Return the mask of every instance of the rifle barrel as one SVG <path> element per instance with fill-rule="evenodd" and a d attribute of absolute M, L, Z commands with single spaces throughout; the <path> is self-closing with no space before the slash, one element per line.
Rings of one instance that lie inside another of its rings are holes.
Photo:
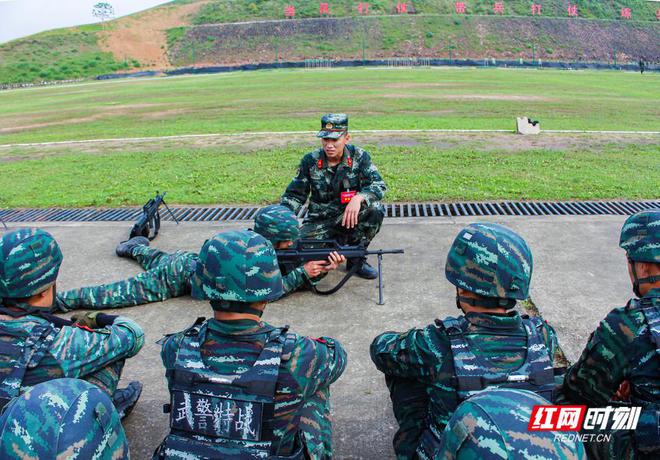
<path fill-rule="evenodd" d="M 405 250 L 401 249 L 393 249 L 389 250 L 384 250 L 366 251 L 365 254 L 368 255 L 372 255 L 393 254 L 403 254 Z"/>

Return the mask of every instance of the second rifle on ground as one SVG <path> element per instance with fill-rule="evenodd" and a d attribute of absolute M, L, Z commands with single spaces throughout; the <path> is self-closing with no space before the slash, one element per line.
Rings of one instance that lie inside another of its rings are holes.
<path fill-rule="evenodd" d="M 178 225 L 179 221 L 177 219 L 164 201 L 166 191 L 161 194 L 157 192 L 155 197 L 151 199 L 143 206 L 142 213 L 132 228 L 130 234 L 129 239 L 138 236 L 143 236 L 152 241 L 158 234 L 160 227 L 160 222 L 161 218 L 159 209 L 162 203 Z"/>

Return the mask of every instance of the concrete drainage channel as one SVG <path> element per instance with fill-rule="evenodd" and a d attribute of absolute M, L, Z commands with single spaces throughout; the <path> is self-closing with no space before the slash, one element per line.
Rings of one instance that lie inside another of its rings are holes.
<path fill-rule="evenodd" d="M 660 201 L 504 201 L 482 202 L 426 203 L 407 203 L 385 204 L 386 217 L 409 218 L 430 218 L 464 216 L 541 216 L 578 215 L 629 215 L 643 210 L 660 209 Z M 89 222 L 116 221 L 134 221 L 141 213 L 141 208 L 80 208 L 74 209 L 49 208 L 45 209 L 0 209 L 0 219 L 6 222 Z M 176 219 L 185 222 L 237 221 L 251 221 L 259 207 L 252 206 L 209 207 L 170 206 Z M 170 214 L 161 209 L 162 220 L 173 220 Z M 297 216 L 304 218 L 308 208 L 304 207 Z"/>

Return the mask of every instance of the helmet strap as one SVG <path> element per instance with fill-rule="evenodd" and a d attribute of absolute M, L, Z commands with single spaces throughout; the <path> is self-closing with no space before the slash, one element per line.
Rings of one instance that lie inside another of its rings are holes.
<path fill-rule="evenodd" d="M 462 310 L 460 304 L 464 303 L 473 307 L 494 308 L 502 308 L 509 309 L 513 308 L 516 304 L 516 300 L 512 299 L 496 298 L 476 298 L 461 296 L 457 294 L 456 299 L 456 303 L 458 308 Z"/>
<path fill-rule="evenodd" d="M 19 317 L 27 315 L 45 313 L 53 313 L 59 310 L 56 300 L 57 291 L 55 283 L 48 288 L 53 290 L 53 303 L 49 306 L 34 306 L 20 300 L 8 298 L 0 299 L 0 305 L 10 308 L 3 309 L 3 313 L 13 317 Z M 11 308 L 21 310 L 19 311 L 14 311 L 14 314 L 10 313 Z"/>
<path fill-rule="evenodd" d="M 636 264 L 634 260 L 628 258 L 629 263 L 631 266 L 631 270 L 633 277 L 633 290 L 636 295 L 641 298 L 642 296 L 640 289 L 641 284 L 652 284 L 660 281 L 660 275 L 656 275 L 643 278 L 639 278 L 636 269 Z"/>
<path fill-rule="evenodd" d="M 13 299 L 3 299 L 0 303 L 4 308 L 2 308 L 2 313 L 15 318 L 24 317 L 22 316 L 44 313 L 51 313 L 56 309 L 53 307 L 36 307 L 24 302 L 18 302 Z"/>
<path fill-rule="evenodd" d="M 214 311 L 227 312 L 240 313 L 256 315 L 260 318 L 263 314 L 263 310 L 252 308 L 250 303 L 245 302 L 229 301 L 222 300 L 218 301 L 211 301 L 210 303 Z"/>
<path fill-rule="evenodd" d="M 637 297 L 641 298 L 642 296 L 640 289 L 640 284 L 644 284 L 650 278 L 639 279 L 637 274 L 635 261 L 628 257 L 628 261 L 631 267 L 631 271 L 633 276 L 633 291 Z"/>

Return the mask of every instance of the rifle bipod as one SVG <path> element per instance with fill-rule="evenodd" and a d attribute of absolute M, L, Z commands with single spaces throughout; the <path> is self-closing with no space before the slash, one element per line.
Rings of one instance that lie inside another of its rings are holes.
<path fill-rule="evenodd" d="M 361 268 L 360 264 L 354 264 L 347 272 L 337 285 L 330 289 L 326 290 L 320 290 L 313 284 L 311 284 L 311 288 L 314 293 L 320 295 L 332 295 L 342 288 L 347 281 Z M 382 274 L 382 254 L 377 254 L 378 260 L 378 282 L 379 296 L 378 305 L 384 305 L 384 286 Z"/>

